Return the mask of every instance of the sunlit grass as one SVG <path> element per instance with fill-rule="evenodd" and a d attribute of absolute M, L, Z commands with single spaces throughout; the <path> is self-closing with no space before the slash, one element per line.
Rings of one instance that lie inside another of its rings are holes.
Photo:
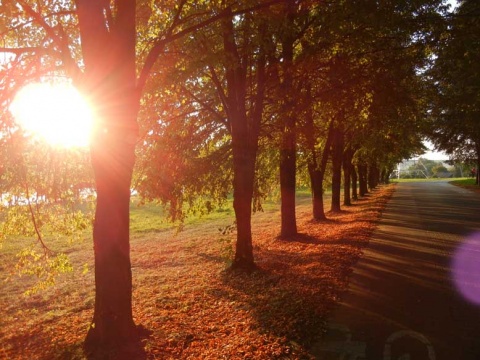
<path fill-rule="evenodd" d="M 181 227 L 202 224 L 207 221 L 227 221 L 234 222 L 235 216 L 233 206 L 233 200 L 230 196 L 222 205 L 214 205 L 211 211 L 202 213 L 198 212 L 187 212 L 182 224 L 178 222 L 173 222 L 167 219 L 167 212 L 161 204 L 154 202 L 142 204 L 137 197 L 132 197 L 130 212 L 130 230 L 132 236 L 165 231 L 183 225 Z M 279 211 L 280 199 L 273 197 L 262 201 L 262 210 L 255 213 L 254 216 L 259 217 L 261 213 L 270 214 L 275 213 Z M 310 190 L 306 188 L 296 190 L 297 205 L 302 205 L 309 204 L 311 197 Z M 325 194 L 325 199 L 329 199 L 328 190 Z"/>
<path fill-rule="evenodd" d="M 464 178 L 427 178 L 407 179 L 403 178 L 399 179 L 395 178 L 394 179 L 390 179 L 391 182 L 401 182 L 399 183 L 408 182 L 434 182 L 443 181 L 450 182 L 458 180 L 464 180 Z"/>
<path fill-rule="evenodd" d="M 458 179 L 450 181 L 451 184 L 457 186 L 479 193 L 480 193 L 480 188 L 479 186 L 475 184 L 475 178 L 465 178 L 463 179 Z"/>

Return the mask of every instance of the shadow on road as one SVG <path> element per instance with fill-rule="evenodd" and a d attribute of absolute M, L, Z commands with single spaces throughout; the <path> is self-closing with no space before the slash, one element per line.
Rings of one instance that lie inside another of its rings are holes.
<path fill-rule="evenodd" d="M 366 252 L 355 268 L 348 291 L 331 319 L 334 328 L 317 348 L 318 359 L 328 359 L 324 354 L 343 354 L 346 358 L 375 360 L 394 359 L 480 360 L 480 307 L 464 299 L 457 290 L 452 280 L 451 264 L 453 255 L 467 235 L 479 230 L 478 211 L 480 207 L 480 196 L 444 183 L 399 183 L 396 192 L 387 208 Z M 470 268 L 477 273 L 471 275 L 468 279 L 480 279 L 480 266 Z M 344 328 L 343 334 L 338 332 L 339 323 Z M 473 286 L 479 287 L 479 280 Z"/>

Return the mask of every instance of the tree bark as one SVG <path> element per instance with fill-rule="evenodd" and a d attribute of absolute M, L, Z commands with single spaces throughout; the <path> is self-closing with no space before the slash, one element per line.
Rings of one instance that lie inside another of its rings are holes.
<path fill-rule="evenodd" d="M 370 165 L 368 167 L 368 178 L 367 176 L 368 188 L 371 190 L 376 188 L 378 184 L 379 174 L 378 168 L 376 162 L 372 161 Z"/>
<path fill-rule="evenodd" d="M 237 236 L 234 261 L 231 267 L 249 271 L 255 268 L 253 248 L 251 222 L 254 176 L 255 159 L 248 155 L 244 148 L 239 144 L 234 144 L 233 150 L 234 172 L 234 200 L 233 205 L 235 213 L 237 232 Z"/>
<path fill-rule="evenodd" d="M 225 65 L 225 75 L 227 82 L 227 98 L 226 102 L 228 118 L 232 138 L 234 177 L 233 183 L 234 191 L 234 208 L 237 227 L 237 237 L 235 255 L 232 268 L 253 271 L 256 267 L 254 261 L 251 223 L 252 205 L 255 175 L 255 168 L 261 119 L 263 114 L 265 86 L 266 82 L 266 57 L 264 49 L 260 48 L 256 64 L 256 93 L 252 98 L 254 102 L 253 110 L 248 113 L 246 108 L 247 98 L 247 72 L 246 65 L 240 57 L 234 35 L 233 16 L 222 20 L 224 46 L 224 50 L 229 60 Z M 265 34 L 265 27 L 261 25 L 259 29 L 261 37 Z"/>
<path fill-rule="evenodd" d="M 118 350 L 137 340 L 137 333 L 132 314 L 132 279 L 130 258 L 129 227 L 130 186 L 135 160 L 134 149 L 138 131 L 136 121 L 139 105 L 139 100 L 136 88 L 135 43 L 135 1 L 131 0 L 118 3 L 114 24 L 106 24 L 104 2 L 77 0 L 77 9 L 85 70 L 81 88 L 89 98 L 96 111 L 96 122 L 91 147 L 92 166 L 94 171 L 97 199 L 93 233 L 95 264 L 95 303 L 93 319 L 85 341 L 86 353 L 100 353 Z"/>
<path fill-rule="evenodd" d="M 91 150 L 92 162 L 96 181 L 97 201 L 93 233 L 95 261 L 95 304 L 93 320 L 86 341 L 86 346 L 94 351 L 98 348 L 108 349 L 117 348 L 135 339 L 136 330 L 132 314 L 132 281 L 130 257 L 129 230 L 130 183 L 134 162 L 134 155 L 133 146 L 113 139 L 107 141 L 103 138 L 98 140 Z"/>
<path fill-rule="evenodd" d="M 360 162 L 357 166 L 358 171 L 359 189 L 359 194 L 362 198 L 364 196 L 368 193 L 367 176 L 367 166 L 364 162 Z"/>
<path fill-rule="evenodd" d="M 358 201 L 358 192 L 357 187 L 358 179 L 357 172 L 354 165 L 352 163 L 351 168 L 351 176 L 352 194 L 352 199 L 356 201 L 357 199 Z"/>
<path fill-rule="evenodd" d="M 320 169 L 316 169 L 310 166 L 309 167 L 309 174 L 311 183 L 312 195 L 313 218 L 318 221 L 326 219 L 323 201 L 323 187 L 324 173 Z"/>
<path fill-rule="evenodd" d="M 345 206 L 352 206 L 351 198 L 352 168 L 352 159 L 354 153 L 350 145 L 344 153 L 343 162 L 344 185 L 344 202 L 343 202 Z"/>
<path fill-rule="evenodd" d="M 323 199 L 323 183 L 327 164 L 331 149 L 334 133 L 334 122 L 333 118 L 330 122 L 324 147 L 322 152 L 319 166 L 317 167 L 315 144 L 314 140 L 311 143 L 311 151 L 313 155 L 313 162 L 309 166 L 309 170 L 312 186 L 313 208 L 313 218 L 316 220 L 326 220 Z M 309 132 L 313 135 L 314 131 Z"/>
<path fill-rule="evenodd" d="M 293 89 L 293 56 L 294 34 L 293 30 L 294 16 L 293 2 L 287 1 L 286 17 L 287 25 L 289 31 L 285 31 L 282 38 L 283 80 L 281 84 L 283 103 L 281 107 L 283 122 L 283 127 L 280 154 L 280 179 L 281 201 L 281 237 L 286 238 L 293 236 L 297 234 L 296 214 L 296 202 L 295 198 L 296 194 L 296 120 L 293 109 L 294 108 Z"/>
<path fill-rule="evenodd" d="M 297 234 L 296 215 L 296 203 L 295 199 L 296 191 L 296 154 L 295 145 L 296 141 L 294 120 L 285 122 L 285 129 L 283 135 L 282 148 L 280 152 L 280 176 L 281 198 L 281 237 L 290 237 Z"/>
<path fill-rule="evenodd" d="M 326 219 L 323 200 L 323 183 L 327 164 L 330 151 L 333 131 L 333 120 L 331 121 L 327 131 L 325 143 L 322 151 L 317 150 L 316 141 L 316 132 L 312 110 L 311 86 L 309 83 L 307 86 L 307 112 L 306 112 L 304 133 L 307 143 L 309 154 L 308 168 L 311 186 L 312 196 L 312 211 L 314 220 L 321 221 Z M 318 159 L 319 151 L 320 153 L 320 159 Z"/>
<path fill-rule="evenodd" d="M 344 148 L 344 135 L 342 130 L 340 127 L 336 127 L 334 131 L 333 141 L 332 146 L 332 193 L 331 212 L 341 212 L 341 207 L 340 203 L 341 201 L 341 189 L 342 167 L 342 160 Z"/>

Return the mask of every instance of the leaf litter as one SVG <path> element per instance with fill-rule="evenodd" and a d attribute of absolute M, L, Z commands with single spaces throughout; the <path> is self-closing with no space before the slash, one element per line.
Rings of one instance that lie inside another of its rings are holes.
<path fill-rule="evenodd" d="M 279 212 L 255 215 L 253 221 L 254 254 L 259 270 L 249 274 L 227 270 L 235 237 L 235 232 L 219 233 L 218 228 L 226 225 L 212 222 L 193 226 L 180 233 L 168 232 L 134 235 L 131 241 L 132 272 L 134 281 L 133 298 L 134 320 L 152 333 L 142 342 L 148 359 L 314 359 L 308 350 L 323 334 L 329 314 L 347 287 L 352 267 L 361 255 L 384 207 L 394 190 L 394 185 L 379 187 L 340 213 L 327 213 L 328 220 L 321 222 L 312 221 L 310 204 L 299 205 L 297 209 L 298 235 L 287 240 L 279 238 Z M 81 271 L 86 263 L 93 269 L 93 256 L 91 246 L 71 254 L 72 261 L 78 264 L 79 271 L 63 276 L 63 281 L 51 289 L 28 297 L 23 297 L 21 284 L 2 284 L 0 299 L 2 314 L 0 333 L 0 359 L 83 359 L 82 344 L 93 314 L 94 296 L 93 271 Z"/>

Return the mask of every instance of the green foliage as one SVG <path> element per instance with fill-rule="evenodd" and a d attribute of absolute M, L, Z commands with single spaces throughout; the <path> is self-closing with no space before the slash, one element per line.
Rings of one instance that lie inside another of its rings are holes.
<path fill-rule="evenodd" d="M 25 292 L 25 295 L 31 295 L 41 290 L 54 285 L 57 277 L 61 274 L 74 271 L 67 254 L 58 254 L 52 257 L 37 252 L 32 248 L 26 248 L 19 252 L 16 256 L 18 260 L 15 269 L 19 276 L 27 276 L 34 277 L 36 280 L 35 284 Z"/>
<path fill-rule="evenodd" d="M 441 165 L 437 165 L 432 168 L 432 173 L 434 177 L 449 177 L 452 175 L 448 169 L 445 166 Z"/>
<path fill-rule="evenodd" d="M 18 128 L 2 138 L 2 171 L 0 175 L 0 231 L 3 248 L 7 256 L 15 256 L 17 260 L 16 273 L 9 275 L 31 277 L 33 282 L 26 294 L 31 294 L 54 284 L 59 275 L 72 270 L 68 257 L 64 253 L 68 247 L 83 240 L 86 231 L 91 229 L 94 209 L 92 199 L 92 181 L 88 152 L 80 149 L 64 150 L 52 147 L 23 135 Z M 22 244 L 20 248 L 14 244 L 18 242 Z"/>
<path fill-rule="evenodd" d="M 480 4 L 473 0 L 460 1 L 456 11 L 449 17 L 448 26 L 442 35 L 442 41 L 436 50 L 437 57 L 433 68 L 428 72 L 431 86 L 431 101 L 432 107 L 430 115 L 431 125 L 431 137 L 436 146 L 445 151 L 458 161 L 478 161 L 480 148 L 480 124 L 478 120 L 480 105 L 479 93 L 480 75 L 480 69 L 478 59 L 480 55 Z"/>
<path fill-rule="evenodd" d="M 228 268 L 232 265 L 235 253 L 234 248 L 234 238 L 230 235 L 236 232 L 237 228 L 235 220 L 232 224 L 228 225 L 218 228 L 218 230 L 221 236 L 217 239 L 220 245 L 220 249 L 219 253 L 221 258 L 225 264 L 225 267 Z"/>
<path fill-rule="evenodd" d="M 415 177 L 430 177 L 433 173 L 433 168 L 438 166 L 439 162 L 422 158 L 419 158 L 416 162 L 407 169 L 411 172 L 415 174 Z"/>

